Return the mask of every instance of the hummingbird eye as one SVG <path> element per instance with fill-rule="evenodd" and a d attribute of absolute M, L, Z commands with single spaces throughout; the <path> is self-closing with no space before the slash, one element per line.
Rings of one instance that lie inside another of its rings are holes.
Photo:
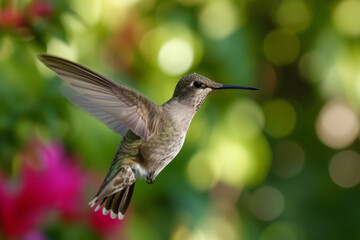
<path fill-rule="evenodd" d="M 193 84 L 194 87 L 197 88 L 202 88 L 203 86 L 203 84 L 202 83 L 198 81 L 194 81 Z"/>

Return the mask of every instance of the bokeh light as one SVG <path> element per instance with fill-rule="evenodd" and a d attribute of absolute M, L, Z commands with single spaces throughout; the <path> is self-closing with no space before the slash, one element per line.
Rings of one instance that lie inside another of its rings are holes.
<path fill-rule="evenodd" d="M 256 126 L 252 126 L 253 130 L 249 130 L 250 135 L 242 134 L 244 126 L 238 125 L 236 129 L 226 122 L 214 129 L 213 132 L 208 140 L 209 142 L 207 146 L 204 150 L 194 155 L 189 162 L 186 170 L 189 182 L 197 189 L 202 190 L 210 189 L 216 185 L 220 181 L 230 186 L 240 189 L 248 185 L 254 185 L 263 180 L 268 172 L 270 164 L 270 149 L 265 139 L 260 134 L 260 131 L 255 130 L 257 125 L 255 120 L 251 122 Z M 233 106 L 237 106 L 246 106 L 246 100 L 244 105 L 240 102 Z M 206 137 L 199 140 L 206 143 Z M 255 114 L 251 117 L 260 117 Z M 259 135 L 252 135 L 257 132 Z"/>
<path fill-rule="evenodd" d="M 220 216 L 208 214 L 210 215 L 206 217 L 201 225 L 201 229 L 204 236 L 204 239 L 211 239 L 218 240 L 225 239 L 234 240 L 238 239 L 238 238 L 235 226 L 234 227 L 230 219 L 226 218 L 220 215 Z"/>
<path fill-rule="evenodd" d="M 360 21 L 360 14 L 359 16 L 360 8 L 360 2 L 356 0 L 346 0 L 344 1 L 340 1 L 335 7 L 333 11 L 333 21 L 335 26 L 338 31 L 346 36 L 351 37 L 356 37 L 360 35 L 360 25 L 358 24 Z"/>
<path fill-rule="evenodd" d="M 161 69 L 166 73 L 170 75 L 179 75 L 184 73 L 189 70 L 192 65 L 194 59 L 194 55 L 192 47 L 188 42 L 182 39 L 176 38 L 175 39 L 171 39 L 163 44 L 163 45 L 160 49 L 158 56 L 158 62 Z"/>
<path fill-rule="evenodd" d="M 280 221 L 271 224 L 265 228 L 260 237 L 260 240 L 303 240 L 307 239 L 305 235 L 304 230 L 298 224 L 291 222 L 284 221 Z"/>
<path fill-rule="evenodd" d="M 274 149 L 273 171 L 277 176 L 285 178 L 292 177 L 298 174 L 302 169 L 304 165 L 305 159 L 305 154 L 303 149 L 301 145 L 293 141 L 287 141 L 281 142 L 276 145 Z"/>
<path fill-rule="evenodd" d="M 190 6 L 203 4 L 205 0 L 176 0 L 182 4 L 187 5 L 185 6 Z"/>
<path fill-rule="evenodd" d="M 195 33 L 187 26 L 181 22 L 173 21 L 173 22 L 164 24 L 154 28 L 149 29 L 143 33 L 140 40 L 139 47 L 140 52 L 147 63 L 157 68 L 159 64 L 159 55 L 162 48 L 164 48 L 164 45 L 170 41 L 172 41 L 172 45 L 174 45 L 173 39 L 175 41 L 175 45 L 180 43 L 180 47 L 185 47 L 186 54 L 187 54 L 186 58 L 190 57 L 189 62 L 185 63 L 186 66 L 190 64 L 187 69 L 192 65 L 196 65 L 201 59 L 203 54 L 203 43 Z M 182 60 L 177 58 L 184 58 L 183 53 L 177 53 L 170 49 L 172 54 L 178 54 L 169 57 L 174 61 L 180 61 Z M 170 54 L 163 51 L 163 55 Z M 191 51 L 188 51 L 190 47 Z"/>
<path fill-rule="evenodd" d="M 83 21 L 89 26 L 93 26 L 97 24 L 100 18 L 101 13 L 102 9 L 102 1 L 94 0 L 72 0 L 71 3 L 73 9 L 77 14 L 79 18 Z"/>
<path fill-rule="evenodd" d="M 344 102 L 335 100 L 329 102 L 325 104 L 321 110 L 317 119 L 316 126 L 316 131 L 319 138 L 322 142 L 330 147 L 337 149 L 343 148 L 350 145 L 357 137 L 359 133 L 359 123 L 358 118 L 355 112 L 349 105 Z"/>
<path fill-rule="evenodd" d="M 337 65 L 333 65 L 333 67 L 332 68 L 327 70 L 324 77 L 323 81 L 320 82 L 321 88 L 320 92 L 325 99 L 334 97 L 335 98 L 343 96 L 342 89 L 344 85 L 342 80 L 344 80 L 341 75 L 339 71 L 339 69 Z"/>
<path fill-rule="evenodd" d="M 214 157 L 209 154 L 205 152 L 197 152 L 189 161 L 186 171 L 187 176 L 190 183 L 195 188 L 199 190 L 204 191 L 208 190 L 215 186 L 218 181 L 220 174 L 221 169 L 214 159 Z"/>
<path fill-rule="evenodd" d="M 247 150 L 242 145 L 234 143 L 228 140 L 222 139 L 225 141 L 218 145 L 218 147 L 214 148 L 208 153 L 198 153 L 191 158 L 187 167 L 187 175 L 190 183 L 196 188 L 200 190 L 207 190 L 215 186 L 216 183 L 220 180 L 231 186 L 237 187 L 241 187 L 249 181 L 254 166 Z"/>
<path fill-rule="evenodd" d="M 278 217 L 283 211 L 284 207 L 284 199 L 283 195 L 280 191 L 273 187 L 269 186 L 265 186 L 258 189 L 251 195 L 250 202 L 250 208 L 252 212 L 255 216 L 261 220 L 265 221 L 269 221 L 274 219 Z"/>
<path fill-rule="evenodd" d="M 345 188 L 350 188 L 356 186 L 360 181 L 360 155 L 355 152 L 350 150 L 346 150 L 338 153 L 331 159 L 329 166 L 329 171 L 331 179 L 339 186 Z"/>
<path fill-rule="evenodd" d="M 243 187 L 244 183 L 247 182 L 250 177 L 248 175 L 252 173 L 251 168 L 253 167 L 251 154 L 247 148 L 241 144 L 230 141 L 226 141 L 224 138 L 225 141 L 218 147 L 214 153 L 217 160 L 221 162 L 220 166 L 221 168 L 221 178 L 223 182 L 231 186 L 238 187 Z"/>
<path fill-rule="evenodd" d="M 257 136 L 261 134 L 260 132 L 264 125 L 264 116 L 261 107 L 255 102 L 249 99 L 239 99 L 232 104 L 229 108 L 225 117 L 229 128 L 230 128 L 232 133 L 241 135 L 241 138 L 251 138 Z M 242 126 L 247 126 L 246 128 Z"/>
<path fill-rule="evenodd" d="M 266 58 L 272 63 L 278 66 L 282 66 L 287 65 L 295 61 L 299 54 L 300 47 L 300 43 L 298 38 L 292 31 L 285 29 L 275 29 L 267 34 L 264 40 L 263 47 Z"/>
<path fill-rule="evenodd" d="M 137 4 L 140 0 L 125 0 L 121 1 L 113 0 L 102 0 L 101 3 L 102 5 L 101 10 L 101 20 L 100 18 L 101 23 L 105 25 L 107 27 L 108 31 L 115 31 L 119 26 L 123 25 L 126 21 L 127 20 L 132 17 L 133 11 L 133 6 Z M 147 1 L 150 3 L 153 1 Z"/>
<path fill-rule="evenodd" d="M 189 223 L 185 224 L 179 224 L 174 228 L 171 239 L 174 240 L 198 240 L 207 239 L 218 240 L 225 239 L 234 240 L 239 239 L 238 226 L 238 216 L 236 212 L 232 211 L 225 211 L 218 206 L 212 206 L 212 208 L 208 208 L 202 217 L 193 225 L 189 226 Z"/>
<path fill-rule="evenodd" d="M 232 34 L 239 26 L 241 23 L 241 18 L 233 2 L 228 0 L 218 0 L 214 1 L 208 1 L 204 6 L 199 16 L 199 20 L 200 26 L 202 30 L 208 37 L 216 40 L 225 38 Z"/>
<path fill-rule="evenodd" d="M 224 123 L 223 126 L 221 124 L 214 129 L 212 135 L 210 136 L 209 143 L 207 150 L 215 162 L 217 167 L 221 169 L 220 174 L 220 180 L 230 186 L 241 189 L 245 186 L 257 185 L 260 182 L 266 177 L 270 166 L 270 150 L 267 141 L 260 135 L 250 138 L 243 138 L 241 134 L 241 129 L 245 127 L 240 125 L 237 131 L 235 131 L 229 127 L 229 125 Z"/>
<path fill-rule="evenodd" d="M 326 68 L 326 64 L 321 56 L 316 52 L 306 52 L 301 58 L 299 62 L 299 71 L 303 78 L 304 77 L 307 81 L 318 82 L 324 79 L 326 74 L 324 73 L 327 73 Z"/>
<path fill-rule="evenodd" d="M 264 104 L 263 109 L 265 117 L 265 130 L 269 135 L 273 137 L 278 138 L 284 137 L 288 135 L 293 131 L 296 124 L 296 112 L 294 108 L 288 101 L 281 99 L 277 99 L 268 102 Z"/>
<path fill-rule="evenodd" d="M 278 23 L 281 27 L 290 29 L 294 31 L 295 32 L 303 32 L 308 26 L 311 21 L 311 11 L 306 2 L 302 0 L 284 0 L 280 5 L 280 6 L 277 11 L 276 15 L 276 19 Z"/>
<path fill-rule="evenodd" d="M 206 240 L 206 239 L 203 233 L 199 230 L 195 230 L 195 231 L 190 229 L 185 226 L 178 226 L 175 230 L 172 236 L 171 240 L 198 240 L 196 239 L 202 240 Z"/>
<path fill-rule="evenodd" d="M 65 41 L 60 40 L 57 38 L 52 38 L 48 43 L 47 49 L 49 54 L 50 54 L 63 57 L 64 58 L 75 61 L 77 58 L 77 52 L 75 47 L 70 44 L 63 42 Z"/>
<path fill-rule="evenodd" d="M 153 65 L 153 66 L 157 66 L 158 62 L 158 53 L 160 49 L 164 42 L 171 38 L 171 33 L 166 29 L 162 27 L 157 27 L 159 28 L 154 28 L 147 31 L 143 34 L 141 39 L 140 42 L 139 49 L 142 55 L 147 61 L 147 63 Z"/>
<path fill-rule="evenodd" d="M 0 61 L 4 61 L 7 57 L 11 56 L 11 55 L 14 50 L 14 46 L 10 37 L 5 37 L 7 36 L 0 38 Z"/>

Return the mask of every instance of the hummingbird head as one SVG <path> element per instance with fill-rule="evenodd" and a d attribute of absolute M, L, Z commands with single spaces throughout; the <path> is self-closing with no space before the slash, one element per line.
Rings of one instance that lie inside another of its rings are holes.
<path fill-rule="evenodd" d="M 240 89 L 255 90 L 259 90 L 254 87 L 249 87 L 234 85 L 226 85 L 215 82 L 199 74 L 193 73 L 195 74 L 190 74 L 183 77 L 178 82 L 173 95 L 173 98 L 177 98 L 180 101 L 187 105 L 195 107 L 197 111 L 208 95 L 212 92 L 217 90 L 226 89 Z"/>

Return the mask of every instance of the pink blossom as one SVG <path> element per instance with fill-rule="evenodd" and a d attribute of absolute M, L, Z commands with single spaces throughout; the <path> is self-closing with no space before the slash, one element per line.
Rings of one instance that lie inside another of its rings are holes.
<path fill-rule="evenodd" d="M 35 142 L 30 145 L 29 150 L 21 154 L 20 161 L 21 165 L 20 174 L 20 178 L 16 187 L 11 187 L 11 182 L 6 180 L 2 177 L 0 180 L 0 225 L 5 235 L 13 237 L 22 236 L 32 229 L 37 227 L 44 218 L 44 214 L 50 210 L 56 210 L 63 218 L 71 218 L 80 215 L 81 197 L 85 182 L 85 175 L 81 173 L 80 169 L 73 159 L 66 156 L 62 147 L 56 143 L 45 145 Z"/>
<path fill-rule="evenodd" d="M 24 194 L 31 194 L 31 192 L 35 192 L 41 200 L 43 204 L 50 208 L 59 210 L 62 215 L 70 217 L 77 215 L 81 206 L 82 191 L 85 185 L 86 177 L 81 171 L 80 167 L 77 164 L 76 159 L 66 156 L 64 150 L 59 144 L 54 143 L 47 146 L 35 146 L 37 149 L 37 159 L 30 154 L 25 155 L 24 158 L 25 163 L 23 171 L 24 185 Z M 42 186 L 40 187 L 33 187 L 35 186 Z"/>
<path fill-rule="evenodd" d="M 46 220 L 50 213 L 58 217 L 63 221 L 70 221 L 75 224 L 88 225 L 90 229 L 101 235 L 109 236 L 113 234 L 119 234 L 123 222 L 118 220 L 114 220 L 107 216 L 102 215 L 100 211 L 96 213 L 86 204 L 89 197 L 85 197 L 86 184 L 92 184 L 93 180 L 89 173 L 84 173 L 81 169 L 76 158 L 67 156 L 63 148 L 60 144 L 56 143 L 43 144 L 37 141 L 33 141 L 20 155 L 19 160 L 20 165 L 19 170 L 19 179 L 15 180 L 6 180 L 4 175 L 0 175 L 0 228 L 4 235 L 8 237 L 20 237 L 24 239 L 45 239 L 45 236 L 38 230 L 40 225 Z"/>
<path fill-rule="evenodd" d="M 54 7 L 50 1 L 42 0 L 35 0 L 31 2 L 30 2 L 28 6 L 27 7 L 27 14 L 30 18 L 34 18 L 38 17 L 47 18 L 51 17 L 54 13 Z"/>

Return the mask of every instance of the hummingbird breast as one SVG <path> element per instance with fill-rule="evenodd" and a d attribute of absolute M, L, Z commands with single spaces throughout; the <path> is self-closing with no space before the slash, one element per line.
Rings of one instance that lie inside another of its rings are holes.
<path fill-rule="evenodd" d="M 140 149 L 143 159 L 143 165 L 149 172 L 153 172 L 156 177 L 165 166 L 166 166 L 174 159 L 181 149 L 184 143 L 185 137 L 189 126 L 195 111 L 184 108 L 180 105 L 176 106 L 170 104 L 164 106 L 166 113 L 163 120 L 158 132 L 147 141 L 143 143 Z"/>
<path fill-rule="evenodd" d="M 156 177 L 165 166 L 166 166 L 174 159 L 181 149 L 183 145 L 186 133 L 186 131 L 179 131 L 175 128 L 170 126 L 166 126 L 158 135 L 153 137 L 148 141 L 143 143 L 140 149 L 141 155 L 143 159 L 142 166 L 148 170 L 148 172 L 153 172 Z"/>

